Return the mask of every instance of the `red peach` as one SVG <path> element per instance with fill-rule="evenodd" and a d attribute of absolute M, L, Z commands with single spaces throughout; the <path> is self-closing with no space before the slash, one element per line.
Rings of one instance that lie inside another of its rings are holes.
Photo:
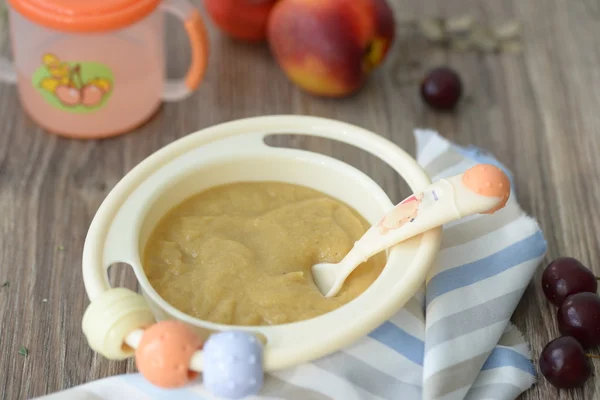
<path fill-rule="evenodd" d="M 331 97 L 340 97 L 352 94 L 364 85 L 370 72 L 383 62 L 394 39 L 395 27 L 393 12 L 385 0 L 281 0 L 274 8 L 269 19 L 267 34 L 271 49 L 276 59 L 291 81 L 303 89 L 316 95 Z"/>
<path fill-rule="evenodd" d="M 251 42 L 263 41 L 266 37 L 266 30 L 268 18 L 272 8 L 278 0 L 204 0 L 204 4 L 207 12 L 213 21 L 222 31 L 235 38 Z"/>

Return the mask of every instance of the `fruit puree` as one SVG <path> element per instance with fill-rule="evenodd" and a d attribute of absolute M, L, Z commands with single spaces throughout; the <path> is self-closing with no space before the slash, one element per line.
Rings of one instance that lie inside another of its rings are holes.
<path fill-rule="evenodd" d="M 197 318 L 218 323 L 241 325 L 274 325 L 312 318 L 338 308 L 361 294 L 379 275 L 386 261 L 383 253 L 371 258 L 353 272 L 338 295 L 332 298 L 323 297 L 312 280 L 311 266 L 320 262 L 339 262 L 370 226 L 364 218 L 348 206 L 315 190 L 291 184 L 272 182 L 250 182 L 225 185 L 210 189 L 187 200 L 172 210 L 160 221 L 148 240 L 144 255 L 144 270 L 151 284 L 162 298 L 181 311 Z"/>

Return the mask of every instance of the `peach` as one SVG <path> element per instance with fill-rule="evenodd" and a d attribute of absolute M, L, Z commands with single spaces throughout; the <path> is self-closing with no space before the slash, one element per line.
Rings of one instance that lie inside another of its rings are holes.
<path fill-rule="evenodd" d="M 272 8 L 278 0 L 204 0 L 205 8 L 211 19 L 222 31 L 235 38 L 251 42 L 256 42 L 266 40 L 266 30 L 268 18 Z"/>
<path fill-rule="evenodd" d="M 328 97 L 340 97 L 350 95 L 363 86 L 371 72 L 383 62 L 394 39 L 395 27 L 393 12 L 385 0 L 282 0 L 272 9 L 267 31 L 267 37 L 274 56 L 291 81 L 303 89 L 313 94 Z"/>

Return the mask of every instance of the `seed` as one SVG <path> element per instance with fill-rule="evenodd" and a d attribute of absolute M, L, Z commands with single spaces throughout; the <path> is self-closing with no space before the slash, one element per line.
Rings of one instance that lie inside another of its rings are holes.
<path fill-rule="evenodd" d="M 513 20 L 509 20 L 497 26 L 494 30 L 494 34 L 498 39 L 503 40 L 508 40 L 518 38 L 521 34 L 521 24 L 517 21 Z"/>
<path fill-rule="evenodd" d="M 427 18 L 419 21 L 418 26 L 419 30 L 424 37 L 428 40 L 434 42 L 441 42 L 445 40 L 446 36 L 443 27 L 442 21 L 437 18 Z"/>
<path fill-rule="evenodd" d="M 479 25 L 472 31 L 471 38 L 474 45 L 478 50 L 486 52 L 492 52 L 498 49 L 499 43 L 495 38 L 488 28 Z"/>
<path fill-rule="evenodd" d="M 453 34 L 460 35 L 467 34 L 472 28 L 475 22 L 474 18 L 470 15 L 467 14 L 462 16 L 452 17 L 446 20 L 445 29 L 448 33 Z"/>

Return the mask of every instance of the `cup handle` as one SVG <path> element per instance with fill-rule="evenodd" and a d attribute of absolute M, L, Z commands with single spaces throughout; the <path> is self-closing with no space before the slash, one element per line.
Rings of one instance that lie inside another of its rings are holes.
<path fill-rule="evenodd" d="M 8 83 L 16 83 L 17 79 L 14 67 L 12 63 L 8 60 L 4 58 L 0 58 L 0 81 Z"/>
<path fill-rule="evenodd" d="M 209 47 L 208 34 L 201 16 L 198 10 L 187 0 L 164 0 L 160 5 L 160 9 L 164 12 L 171 14 L 178 18 L 183 24 L 187 33 L 190 42 L 192 61 L 186 76 L 184 79 L 167 80 L 165 86 L 163 93 L 163 100 L 168 101 L 176 101 L 181 100 L 189 96 L 193 91 L 197 89 L 204 77 L 207 67 L 208 61 Z"/>

